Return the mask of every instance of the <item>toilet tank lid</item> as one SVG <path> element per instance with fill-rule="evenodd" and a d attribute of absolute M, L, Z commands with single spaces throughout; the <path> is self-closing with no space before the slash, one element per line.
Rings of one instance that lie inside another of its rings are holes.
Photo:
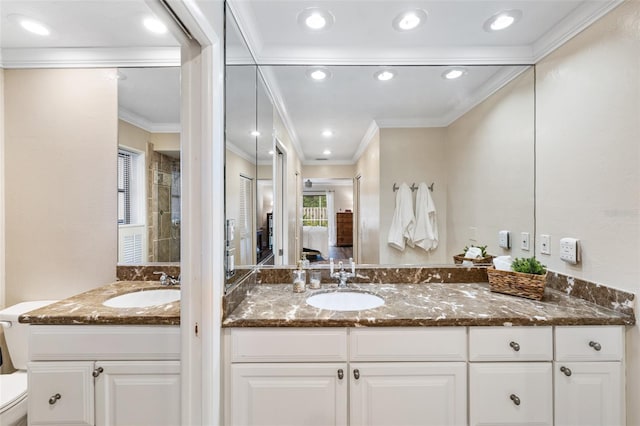
<path fill-rule="evenodd" d="M 6 374 L 0 375 L 0 412 L 4 411 L 4 409 L 8 407 L 25 396 L 27 392 L 27 373 L 23 371 L 18 371 L 11 374 Z"/>
<path fill-rule="evenodd" d="M 11 321 L 17 321 L 19 316 L 23 314 L 31 311 L 48 305 L 57 301 L 55 300 L 47 300 L 43 301 L 32 301 L 22 302 L 8 307 L 0 311 L 0 320 Z"/>

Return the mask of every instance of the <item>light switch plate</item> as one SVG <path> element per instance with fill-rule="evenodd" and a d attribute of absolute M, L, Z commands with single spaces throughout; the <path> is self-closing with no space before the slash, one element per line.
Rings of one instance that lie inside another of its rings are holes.
<path fill-rule="evenodd" d="M 503 231 L 499 231 L 498 240 L 498 246 L 507 249 L 511 248 L 510 247 L 510 235 L 509 231 L 505 230 L 501 230 Z"/>
<path fill-rule="evenodd" d="M 576 264 L 580 261 L 579 244 L 579 240 L 574 238 L 562 238 L 560 241 L 560 259 L 568 263 L 572 264 Z"/>
<path fill-rule="evenodd" d="M 527 232 L 522 232 L 521 235 L 521 249 L 527 251 L 531 250 L 530 249 L 530 237 L 529 239 L 530 234 Z"/>
<path fill-rule="evenodd" d="M 548 234 L 544 234 L 540 236 L 540 253 L 549 255 L 550 253 L 550 237 Z"/>

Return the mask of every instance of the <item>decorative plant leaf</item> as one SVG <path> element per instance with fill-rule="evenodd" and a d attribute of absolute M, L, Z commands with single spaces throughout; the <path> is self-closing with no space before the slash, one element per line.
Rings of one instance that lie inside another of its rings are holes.
<path fill-rule="evenodd" d="M 530 258 L 516 258 L 512 263 L 511 267 L 513 271 L 518 272 L 539 275 L 544 275 L 546 272 L 546 266 L 540 263 L 534 256 Z"/>

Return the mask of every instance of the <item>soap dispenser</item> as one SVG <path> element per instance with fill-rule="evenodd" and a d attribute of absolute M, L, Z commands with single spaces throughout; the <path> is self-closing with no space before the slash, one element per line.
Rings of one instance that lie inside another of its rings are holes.
<path fill-rule="evenodd" d="M 302 261 L 298 261 L 298 269 L 293 271 L 293 292 L 297 293 L 301 293 L 306 291 L 306 271 L 302 267 Z"/>

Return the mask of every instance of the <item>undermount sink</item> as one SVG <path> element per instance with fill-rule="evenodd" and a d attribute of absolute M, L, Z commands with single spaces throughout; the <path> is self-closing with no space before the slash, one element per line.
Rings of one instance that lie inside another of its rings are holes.
<path fill-rule="evenodd" d="M 377 308 L 384 305 L 385 301 L 380 297 L 370 293 L 355 291 L 334 291 L 330 292 L 318 293 L 307 298 L 306 301 L 311 306 L 322 309 L 338 311 L 357 311 Z"/>
<path fill-rule="evenodd" d="M 110 298 L 103 303 L 104 306 L 116 308 L 140 308 L 166 304 L 180 300 L 180 290 L 176 289 L 155 289 L 153 290 L 142 290 Z"/>

